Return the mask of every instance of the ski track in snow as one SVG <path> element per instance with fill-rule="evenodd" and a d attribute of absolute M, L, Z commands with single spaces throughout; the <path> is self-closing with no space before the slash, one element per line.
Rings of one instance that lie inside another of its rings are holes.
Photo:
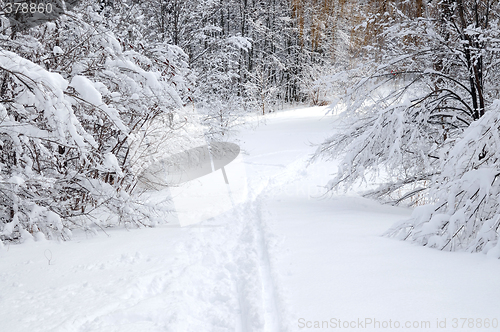
<path fill-rule="evenodd" d="M 277 332 L 286 330 L 284 323 L 280 314 L 285 309 L 278 307 L 280 302 L 277 298 L 277 283 L 273 276 L 269 253 L 267 237 L 262 214 L 262 201 L 266 198 L 268 190 L 273 187 L 273 177 L 265 185 L 259 184 L 262 191 L 253 197 L 249 197 L 246 203 L 240 220 L 242 224 L 241 239 L 239 246 L 234 252 L 243 253 L 237 260 L 241 270 L 238 283 L 239 299 L 242 309 L 241 313 L 242 331 L 261 331 Z M 251 294 L 253 288 L 254 295 L 258 294 L 260 300 L 255 303 L 251 304 Z M 255 189 L 250 189 L 250 193 L 256 193 Z M 255 321 L 253 317 L 259 317 Z M 248 255 L 249 250 L 253 253 Z M 251 324 L 252 320 L 256 323 Z"/>

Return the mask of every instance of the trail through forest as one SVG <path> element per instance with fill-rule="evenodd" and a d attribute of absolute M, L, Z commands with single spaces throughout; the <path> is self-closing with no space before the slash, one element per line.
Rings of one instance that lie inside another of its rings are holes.
<path fill-rule="evenodd" d="M 500 294 L 498 261 L 479 254 L 442 252 L 379 236 L 394 222 L 410 216 L 411 210 L 385 206 L 353 195 L 323 196 L 321 187 L 335 170 L 335 162 L 319 162 L 306 167 L 310 156 L 316 148 L 310 144 L 321 142 L 331 130 L 334 116 L 325 116 L 325 107 L 299 109 L 268 115 L 264 125 L 244 130 L 237 136 L 247 177 L 228 181 L 244 181 L 246 185 L 245 199 L 219 216 L 185 227 L 173 222 L 150 229 L 113 229 L 95 236 L 76 234 L 72 241 L 59 243 L 52 241 L 34 242 L 0 248 L 0 319 L 3 331 L 132 331 L 213 332 L 218 331 L 257 332 L 337 330 L 347 322 L 350 330 L 386 330 L 384 323 L 428 331 L 454 330 L 455 318 L 461 326 L 461 318 L 489 320 L 490 325 L 499 318 L 497 305 Z"/>

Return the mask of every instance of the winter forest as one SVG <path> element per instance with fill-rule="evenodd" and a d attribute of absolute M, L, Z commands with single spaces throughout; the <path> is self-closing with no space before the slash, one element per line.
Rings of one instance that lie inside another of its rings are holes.
<path fill-rule="evenodd" d="M 239 310 L 240 327 L 220 327 L 232 320 L 200 305 L 197 310 L 219 317 L 222 325 L 192 330 L 178 321 L 175 329 L 157 317 L 154 326 L 143 331 L 288 331 L 287 323 L 286 286 L 280 286 L 278 254 L 273 255 L 273 223 L 265 223 L 266 211 L 271 211 L 271 193 L 310 175 L 321 165 L 324 175 L 316 184 L 318 205 L 331 208 L 351 196 L 378 211 L 398 211 L 377 228 L 377 239 L 422 250 L 422 246 L 445 252 L 484 253 L 486 257 L 500 258 L 500 0 L 103 0 L 43 1 L 43 7 L 18 5 L 24 1 L 0 0 L 0 251 L 41 243 L 65 243 L 126 229 L 167 230 L 175 210 L 169 202 L 174 196 L 158 176 L 165 173 L 164 161 L 190 148 L 213 142 L 238 142 L 250 178 L 267 179 L 264 185 L 249 179 L 246 200 L 222 217 L 258 220 L 253 227 L 242 221 L 233 230 L 195 245 L 213 250 L 220 239 L 244 239 L 230 248 L 255 251 L 255 266 L 236 264 L 226 281 L 238 289 L 239 305 L 225 301 Z M 101 316 L 73 330 L 96 331 L 110 323 Z M 310 129 L 307 117 L 320 109 L 323 129 Z M 251 153 L 277 143 L 275 151 L 260 159 Z M 43 252 L 50 267 L 53 250 L 42 246 L 32 250 Z M 256 271 L 263 273 L 259 282 L 240 282 Z M 262 282 L 262 294 L 252 299 L 248 296 Z M 286 121 L 279 117 L 298 108 L 304 108 Z M 253 234 L 247 248 L 243 247 L 246 232 Z M 162 192 L 162 198 L 151 199 L 151 192 Z M 254 260 L 233 255 L 234 262 Z M 302 147 L 303 155 L 286 155 Z M 236 145 L 217 143 L 222 150 Z M 265 163 L 275 166 L 272 176 Z M 276 128 L 268 137 L 264 128 Z M 261 309 L 254 301 L 268 303 Z M 306 128 L 314 138 L 304 135 Z"/>

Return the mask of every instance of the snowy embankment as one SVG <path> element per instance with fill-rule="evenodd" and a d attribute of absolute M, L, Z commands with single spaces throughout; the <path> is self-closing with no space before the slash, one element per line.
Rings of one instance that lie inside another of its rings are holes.
<path fill-rule="evenodd" d="M 321 200 L 318 185 L 324 184 L 334 169 L 334 163 L 319 163 L 306 168 L 308 157 L 314 150 L 308 142 L 320 142 L 330 131 L 332 118 L 323 116 L 323 108 L 309 108 L 270 115 L 265 126 L 241 132 L 239 138 L 246 175 L 247 197 L 242 203 L 222 215 L 188 227 L 182 227 L 174 222 L 153 229 L 113 230 L 94 236 L 76 235 L 73 241 L 61 243 L 44 241 L 0 248 L 0 319 L 3 331 L 158 331 L 186 332 L 241 331 L 300 331 L 337 330 L 346 320 L 350 325 L 349 330 L 387 330 L 387 324 L 413 324 L 414 330 L 454 330 L 455 323 L 462 327 L 462 318 L 484 319 L 500 319 L 498 311 L 500 263 L 483 255 L 441 252 L 379 236 L 394 222 L 408 216 L 411 211 L 381 205 L 361 198 L 340 196 Z M 478 331 L 477 327 L 468 328 L 469 321 L 462 330 Z"/>

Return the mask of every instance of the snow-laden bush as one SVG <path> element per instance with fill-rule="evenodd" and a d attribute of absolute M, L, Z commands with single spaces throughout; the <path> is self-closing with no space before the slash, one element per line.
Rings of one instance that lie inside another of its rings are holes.
<path fill-rule="evenodd" d="M 340 99 L 333 109 L 348 109 L 339 115 L 337 132 L 321 144 L 316 153 L 315 158 L 324 158 L 335 159 L 342 155 L 336 176 L 327 185 L 327 190 L 342 189 L 347 190 L 360 181 L 367 182 L 376 179 L 381 185 L 364 193 L 368 197 L 384 200 L 393 203 L 407 202 L 424 189 L 423 184 L 430 181 L 433 175 L 439 172 L 439 159 L 449 146 L 452 138 L 459 134 L 463 128 L 456 119 L 451 125 L 440 122 L 439 111 L 428 110 L 429 104 L 425 100 L 421 103 L 414 101 L 425 99 L 428 93 L 423 84 L 418 84 L 419 89 L 409 93 L 407 85 L 391 76 L 381 80 L 374 73 L 375 78 L 365 79 L 351 87 L 346 95 Z M 424 82 L 428 80 L 432 82 L 432 78 L 421 75 L 420 79 Z M 348 78 L 351 74 L 337 77 Z M 416 82 L 411 84 L 417 86 Z"/>
<path fill-rule="evenodd" d="M 444 158 L 442 158 L 439 166 L 440 172 L 432 178 L 430 187 L 433 203 L 417 207 L 409 220 L 402 221 L 394 225 L 386 234 L 406 239 L 420 244 L 445 250 L 465 250 L 473 252 L 481 251 L 486 252 L 496 257 L 500 257 L 500 243 L 499 239 L 500 221 L 500 146 L 500 100 L 496 100 L 484 116 L 470 125 Z"/>
<path fill-rule="evenodd" d="M 498 116 L 500 112 L 498 81 L 500 77 L 498 62 L 500 46 L 498 13 L 500 6 L 499 2 L 477 2 L 465 0 L 458 2 L 431 1 L 421 7 L 417 17 L 410 17 L 396 3 L 392 7 L 393 15 L 376 13 L 360 26 L 378 32 L 375 42 L 365 48 L 366 56 L 357 68 L 336 77 L 351 85 L 336 106 L 344 110 L 340 117 L 341 124 L 336 133 L 319 147 L 315 157 L 341 158 L 337 175 L 329 182 L 327 189 L 350 188 L 356 183 L 374 178 L 383 184 L 363 194 L 395 204 L 401 203 L 417 207 L 410 219 L 394 225 L 386 234 L 444 250 L 484 251 L 500 258 L 498 242 L 498 204 L 500 195 L 497 178 L 500 167 L 498 153 L 500 137 Z"/>
<path fill-rule="evenodd" d="M 184 79 L 187 72 L 186 56 L 179 48 L 160 43 L 143 47 L 140 52 L 132 50 L 124 51 L 120 40 L 97 22 L 102 18 L 89 7 L 86 12 L 35 28 L 28 33 L 2 36 L 0 52 L 0 127 L 1 143 L 0 166 L 0 238 L 4 240 L 20 240 L 34 237 L 69 238 L 73 228 L 88 230 L 96 226 L 103 228 L 116 224 L 153 225 L 162 220 L 162 206 L 147 205 L 134 191 L 140 171 L 166 153 L 154 146 L 158 143 L 152 139 L 148 144 L 148 154 L 138 154 L 134 142 L 148 140 L 148 131 L 144 129 L 157 118 L 168 116 L 170 126 L 163 126 L 163 133 L 172 139 L 176 136 L 171 134 L 190 121 L 178 112 L 184 103 L 180 96 L 187 90 Z M 80 18 L 86 16 L 86 22 Z"/>
<path fill-rule="evenodd" d="M 68 172 L 70 167 L 84 162 L 88 155 L 89 150 L 98 145 L 93 137 L 84 130 L 75 115 L 70 100 L 63 94 L 69 84 L 58 74 L 48 72 L 39 66 L 11 52 L 0 50 L 0 69 L 4 74 L 3 85 L 7 85 L 0 108 L 1 116 L 0 130 L 2 138 L 1 171 L 2 178 L 1 189 L 2 194 L 1 203 L 2 237 L 11 238 L 15 230 L 23 237 L 40 232 L 47 234 L 54 232 L 65 234 L 60 216 L 64 215 L 64 206 L 58 206 L 60 201 L 67 200 L 75 188 L 74 178 L 78 175 L 76 171 Z M 63 211 L 57 211 L 55 216 L 53 211 L 47 207 L 53 205 L 55 209 L 61 207 Z M 72 159 L 63 158 L 64 154 L 70 154 Z M 53 204 L 44 204 L 49 200 Z M 75 200 L 81 199 L 78 194 Z"/>

